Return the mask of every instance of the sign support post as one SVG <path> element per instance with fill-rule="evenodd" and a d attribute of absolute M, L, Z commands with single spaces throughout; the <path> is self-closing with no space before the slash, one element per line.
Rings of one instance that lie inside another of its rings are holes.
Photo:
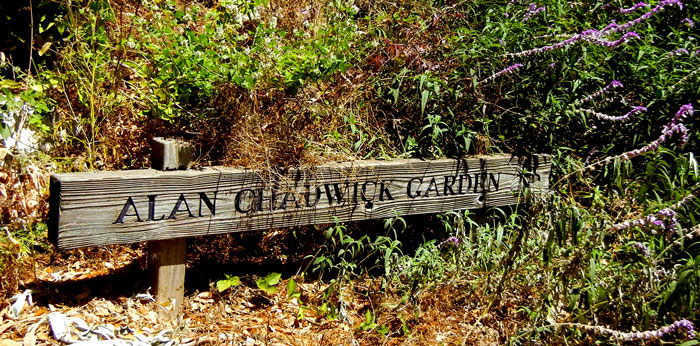
<path fill-rule="evenodd" d="M 172 312 L 173 318 L 177 315 L 184 299 L 184 293 L 186 249 L 187 242 L 185 238 L 170 239 L 148 241 L 148 269 L 150 274 L 153 291 L 157 303 L 169 302 L 172 306 Z M 160 171 L 183 169 L 187 169 L 192 156 L 192 146 L 185 142 L 155 137 L 153 141 L 152 156 L 152 168 Z"/>

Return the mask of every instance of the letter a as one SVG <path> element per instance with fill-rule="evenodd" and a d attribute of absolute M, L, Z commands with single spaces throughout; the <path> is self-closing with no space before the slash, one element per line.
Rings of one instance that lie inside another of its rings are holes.
<path fill-rule="evenodd" d="M 132 197 L 128 197 L 128 199 L 125 204 L 120 214 L 114 224 L 120 223 L 124 223 L 123 219 L 124 219 L 125 216 L 136 216 L 137 218 L 137 222 L 142 222 Z M 134 214 L 127 214 L 129 210 L 130 207 L 134 209 Z"/>
<path fill-rule="evenodd" d="M 183 194 L 180 194 L 180 196 L 175 205 L 170 215 L 167 219 L 176 219 L 176 213 L 180 211 L 181 204 L 184 202 L 187 213 L 188 211 L 189 217 L 194 217 Z"/>

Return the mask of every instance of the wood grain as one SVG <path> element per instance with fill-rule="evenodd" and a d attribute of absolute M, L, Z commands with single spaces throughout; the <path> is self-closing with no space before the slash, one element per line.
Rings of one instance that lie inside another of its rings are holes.
<path fill-rule="evenodd" d="M 353 221 L 417 214 L 437 213 L 451 210 L 476 209 L 517 204 L 524 200 L 524 187 L 539 194 L 548 190 L 551 161 L 548 155 L 536 155 L 526 158 L 499 155 L 461 159 L 370 161 L 360 161 L 329 164 L 313 168 L 281 170 L 270 177 L 252 170 L 217 167 L 168 172 L 145 170 L 56 174 L 51 176 L 51 195 L 50 228 L 52 236 L 59 248 L 72 248 L 255 230 L 313 224 Z M 336 185 L 342 196 L 339 203 Z"/>
<path fill-rule="evenodd" d="M 184 300 L 186 267 L 185 262 L 186 258 L 187 242 L 185 238 L 180 238 L 176 239 L 171 239 L 151 241 L 148 244 L 148 267 L 151 278 L 152 291 L 157 302 L 163 305 L 172 307 L 172 310 L 161 310 L 169 313 L 170 317 L 176 316 L 180 309 Z"/>
<path fill-rule="evenodd" d="M 168 170 L 187 169 L 193 154 L 193 149 L 191 144 L 187 142 L 174 139 L 166 139 L 159 137 L 154 137 L 152 143 L 152 154 L 151 159 L 152 163 L 151 168 L 158 170 Z"/>
<path fill-rule="evenodd" d="M 148 268 L 150 273 L 152 287 L 155 298 L 159 304 L 167 302 L 172 304 L 172 310 L 159 310 L 163 312 L 167 311 L 171 318 L 177 316 L 184 300 L 184 291 L 185 283 L 187 242 L 185 238 L 165 239 L 148 241 Z M 186 169 L 189 165 L 192 155 L 192 146 L 187 142 L 170 139 L 157 138 L 153 139 L 152 153 L 151 158 L 153 168 L 157 170 L 167 170 Z"/>

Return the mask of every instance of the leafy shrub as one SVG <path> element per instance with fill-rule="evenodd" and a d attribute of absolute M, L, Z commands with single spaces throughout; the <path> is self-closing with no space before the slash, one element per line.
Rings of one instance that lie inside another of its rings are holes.
<path fill-rule="evenodd" d="M 599 327 L 604 324 L 622 330 L 688 327 L 683 318 L 697 318 L 698 170 L 695 154 L 698 147 L 698 108 L 700 44 L 697 1 L 662 0 L 653 3 L 548 1 L 531 3 L 509 2 L 343 1 L 302 3 L 222 0 L 209 7 L 197 2 L 154 1 L 130 2 L 92 0 L 66 3 L 63 14 L 41 21 L 42 29 L 51 25 L 63 36 L 40 50 L 56 57 L 55 65 L 36 65 L 35 75 L 4 64 L 17 77 L 1 81 L 0 111 L 8 115 L 32 108 L 27 127 L 54 139 L 54 153 L 67 157 L 66 169 L 119 168 L 146 164 L 147 135 L 195 136 L 204 160 L 254 166 L 263 169 L 336 159 L 457 156 L 492 153 L 550 153 L 553 159 L 552 196 L 512 210 L 494 210 L 478 214 L 452 213 L 440 216 L 440 239 L 425 238 L 415 249 L 405 249 L 396 234 L 400 218 L 389 220 L 385 231 L 374 236 L 352 234 L 343 224 L 330 227 L 317 254 L 309 259 L 315 273 L 334 280 L 325 293 L 325 312 L 336 317 L 344 305 L 340 285 L 363 275 L 383 275 L 384 287 L 411 296 L 440 282 L 464 280 L 488 297 L 484 315 L 509 291 L 527 292 L 538 301 L 521 300 L 527 322 L 513 342 L 559 339 L 552 331 L 565 328 L 564 337 L 584 341 L 584 333 L 601 333 L 601 338 L 624 339 L 631 336 Z M 368 314 L 361 329 L 379 328 L 376 315 Z M 2 134 L 5 139 L 18 131 L 3 117 Z"/>

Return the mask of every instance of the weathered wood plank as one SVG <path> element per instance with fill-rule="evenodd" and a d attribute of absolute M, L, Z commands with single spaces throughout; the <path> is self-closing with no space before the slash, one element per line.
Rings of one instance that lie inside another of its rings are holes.
<path fill-rule="evenodd" d="M 218 167 L 172 172 L 149 170 L 56 174 L 52 176 L 51 229 L 58 247 L 66 248 L 135 242 L 313 224 L 362 220 L 416 214 L 435 213 L 454 210 L 510 205 L 521 202 L 523 186 L 540 192 L 549 189 L 550 158 L 546 155 L 535 155 L 528 159 L 499 155 L 463 159 L 368 161 L 329 164 L 311 169 L 289 169 L 273 179 L 265 179 L 257 171 Z"/>

